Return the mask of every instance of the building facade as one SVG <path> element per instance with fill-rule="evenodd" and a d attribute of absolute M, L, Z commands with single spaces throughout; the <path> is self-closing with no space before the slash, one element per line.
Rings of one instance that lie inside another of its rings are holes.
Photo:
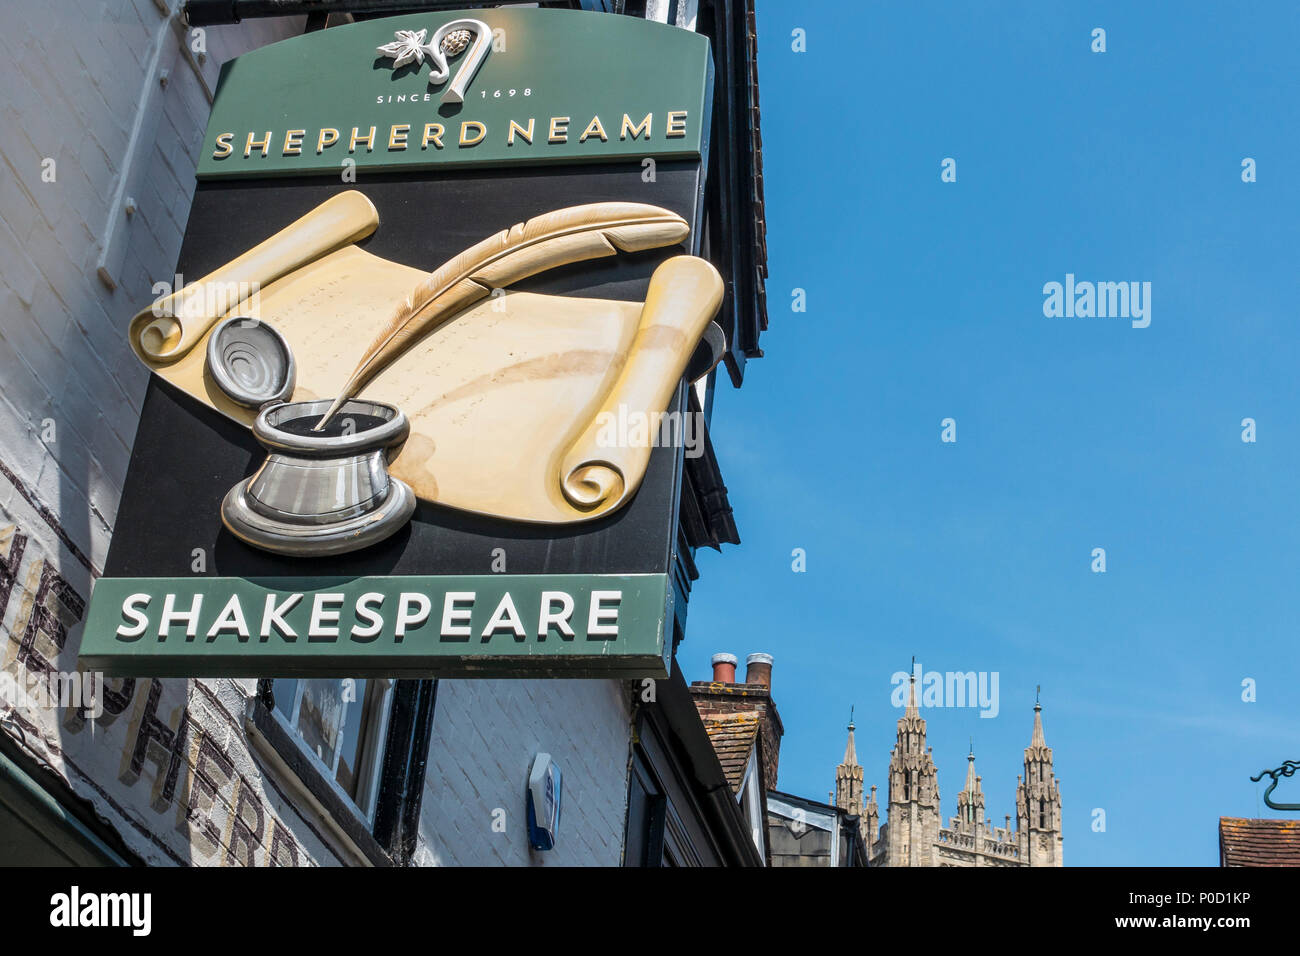
<path fill-rule="evenodd" d="M 1053 770 L 1052 750 L 1045 742 L 1040 704 L 1036 703 L 1030 744 L 1024 751 L 1024 773 L 1017 778 L 1015 827 L 1009 814 L 1000 828 L 986 816 L 982 778 L 976 773 L 974 753 L 969 754 L 964 785 L 957 797 L 957 812 L 944 827 L 936 765 L 926 739 L 927 727 L 917 705 L 915 681 L 911 677 L 906 710 L 897 723 L 897 739 L 890 756 L 885 820 L 882 824 L 876 785 L 864 801 L 863 770 L 857 761 L 854 724 L 850 722 L 845 757 L 836 770 L 835 805 L 860 818 L 871 866 L 949 866 L 1058 867 L 1063 865 L 1060 786 Z"/>
<path fill-rule="evenodd" d="M 680 673 L 652 685 L 623 679 L 261 680 L 238 678 L 100 677 L 79 671 L 78 654 L 90 592 L 106 569 L 140 421 L 175 397 L 153 385 L 122 333 L 131 314 L 183 278 L 175 274 L 195 196 L 195 167 L 223 61 L 308 30 L 347 28 L 352 16 L 258 18 L 222 23 L 192 19 L 178 0 L 120 0 L 95 7 L 21 0 L 5 7 L 0 42 L 8 134 L 0 144 L 0 308 L 0 857 L 7 861 L 169 865 L 653 865 L 679 863 L 762 865 L 767 854 L 750 817 L 733 797 L 720 798 L 726 778 Z M 739 385 L 765 325 L 761 162 L 752 4 L 676 0 L 672 3 L 542 3 L 583 17 L 635 16 L 708 36 L 713 56 L 712 155 L 701 189 L 697 253 L 716 263 L 728 289 L 718 321 L 726 332 L 723 363 L 679 396 L 708 419 L 715 379 Z M 670 553 L 678 602 L 672 644 L 682 641 L 696 548 L 738 542 L 717 460 L 705 434 L 702 455 L 669 465 L 665 484 L 676 498 Z M 563 831 L 554 848 L 541 853 L 528 842 L 522 793 L 533 761 L 543 751 L 564 768 Z M 192 574 L 211 574 L 222 554 L 177 536 L 151 544 L 174 552 Z M 670 848 L 661 839 L 665 819 L 678 821 Z M 206 4 L 230 19 L 235 4 Z M 242 221 L 252 236 L 271 230 Z"/>
<path fill-rule="evenodd" d="M 771 867 L 864 867 L 868 865 L 859 818 L 848 813 L 843 808 L 772 790 L 767 796 L 768 814 L 768 833 L 771 850 Z"/>

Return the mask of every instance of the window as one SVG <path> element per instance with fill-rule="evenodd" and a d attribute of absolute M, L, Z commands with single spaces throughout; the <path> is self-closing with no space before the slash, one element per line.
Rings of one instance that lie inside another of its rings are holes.
<path fill-rule="evenodd" d="M 353 849 L 377 866 L 407 865 L 415 853 L 437 689 L 437 680 L 337 679 L 260 679 L 246 722 L 250 742 L 269 768 L 304 787 Z"/>
<path fill-rule="evenodd" d="M 664 841 L 664 830 L 666 799 L 638 748 L 635 753 L 629 783 L 628 808 L 624 856 L 624 865 L 642 867 L 665 865 L 678 865 Z"/>
<path fill-rule="evenodd" d="M 640 743 L 634 746 L 628 796 L 628 811 L 625 830 L 624 866 L 665 867 L 702 866 L 698 851 L 693 847 L 686 825 L 671 802 L 659 777 L 651 765 L 651 758 Z M 646 734 L 654 734 L 647 725 L 643 724 Z"/>
<path fill-rule="evenodd" d="M 272 682 L 275 718 L 281 722 L 325 779 L 347 797 L 367 822 L 373 822 L 393 687 L 392 681 L 381 679 L 277 679 Z"/>

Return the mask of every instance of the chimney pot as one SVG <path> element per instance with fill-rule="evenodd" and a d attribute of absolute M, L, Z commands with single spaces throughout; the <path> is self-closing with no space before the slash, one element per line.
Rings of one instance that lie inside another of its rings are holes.
<path fill-rule="evenodd" d="M 772 655 L 764 653 L 750 653 L 747 658 L 747 668 L 745 682 L 749 684 L 758 684 L 771 689 L 771 674 L 773 659 Z"/>
<path fill-rule="evenodd" d="M 734 654 L 726 653 L 717 653 L 712 656 L 711 661 L 713 672 L 713 682 L 730 684 L 735 682 L 735 674 L 737 662 L 737 658 Z"/>

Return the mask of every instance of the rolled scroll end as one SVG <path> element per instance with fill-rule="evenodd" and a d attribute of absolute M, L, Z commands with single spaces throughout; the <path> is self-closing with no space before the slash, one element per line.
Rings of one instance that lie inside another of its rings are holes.
<path fill-rule="evenodd" d="M 136 318 L 133 324 L 132 335 L 140 352 L 149 360 L 157 362 L 164 362 L 177 357 L 176 352 L 180 346 L 183 338 L 183 327 L 179 319 L 169 316 L 150 317 L 146 314 Z"/>
<path fill-rule="evenodd" d="M 190 285 L 161 298 L 131 320 L 128 335 L 132 347 L 147 364 L 171 363 L 184 357 L 220 319 L 261 294 L 261 289 L 328 253 L 372 234 L 378 223 L 378 214 L 371 200 L 359 191 L 349 190 L 332 197 L 232 261 Z"/>
<path fill-rule="evenodd" d="M 622 474 L 613 466 L 604 462 L 585 462 L 568 471 L 561 483 L 565 498 L 576 508 L 587 511 L 609 506 L 619 501 L 624 494 L 625 484 Z"/>

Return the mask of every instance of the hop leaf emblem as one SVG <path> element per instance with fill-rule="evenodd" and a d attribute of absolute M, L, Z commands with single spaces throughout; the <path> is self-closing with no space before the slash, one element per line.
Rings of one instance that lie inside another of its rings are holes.
<path fill-rule="evenodd" d="M 480 42 L 470 45 L 476 36 L 481 40 L 491 35 L 489 27 L 481 21 L 473 19 L 459 19 L 447 23 L 431 32 L 427 29 L 395 31 L 395 40 L 376 48 L 380 55 L 391 59 L 394 71 L 409 64 L 416 64 L 416 72 L 427 61 L 430 67 L 429 84 L 435 86 L 446 82 L 451 72 L 448 60 L 470 50 L 462 61 L 457 77 L 443 94 L 442 103 L 463 103 L 464 89 L 473 78 L 489 49 L 488 44 Z"/>
<path fill-rule="evenodd" d="M 442 51 L 448 56 L 455 56 L 464 50 L 468 45 L 471 39 L 471 31 L 464 29 L 459 29 L 450 32 L 442 39 L 441 44 Z"/>
<path fill-rule="evenodd" d="M 412 62 L 422 65 L 428 46 L 425 41 L 428 30 L 422 29 L 418 31 L 398 30 L 394 41 L 376 48 L 378 53 L 394 60 L 393 69 L 399 68 Z"/>

